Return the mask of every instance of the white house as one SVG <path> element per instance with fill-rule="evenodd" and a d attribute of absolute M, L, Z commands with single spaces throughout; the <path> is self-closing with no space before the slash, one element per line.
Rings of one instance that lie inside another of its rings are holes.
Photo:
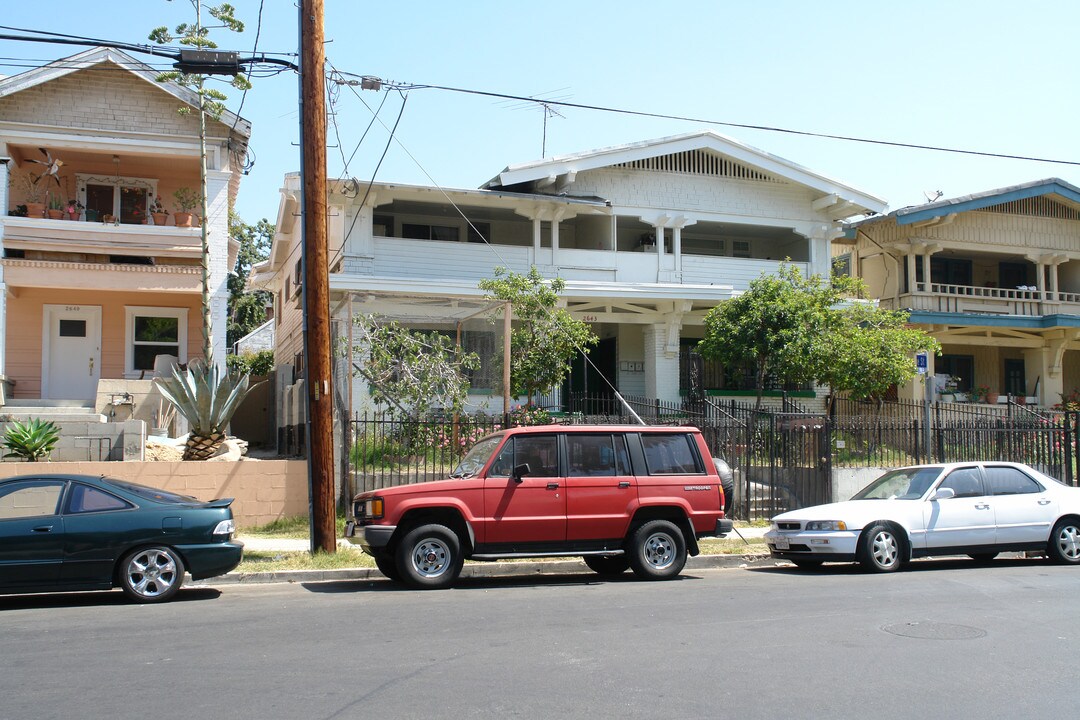
<path fill-rule="evenodd" d="M 357 313 L 384 313 L 422 327 L 448 327 L 475 310 L 482 295 L 476 285 L 499 265 L 524 274 L 533 265 L 545 276 L 566 279 L 565 303 L 575 316 L 591 324 L 601 341 L 589 356 L 596 369 L 572 379 L 571 389 L 607 390 L 608 381 L 622 393 L 676 402 L 680 396 L 680 354 L 702 336 L 704 313 L 787 259 L 806 273 L 829 273 L 831 243 L 846 218 L 883 212 L 885 201 L 793 163 L 708 130 L 508 166 L 477 190 L 376 183 L 369 189 L 336 183 L 330 197 L 331 309 L 340 329 Z M 298 284 L 300 273 L 299 176 L 286 176 L 270 260 L 257 267 L 253 281 L 275 294 L 277 364 L 303 363 Z M 473 382 L 477 403 L 490 392 L 483 370 Z M 730 378 L 705 389 L 719 395 L 732 386 Z M 352 392 L 354 410 L 363 407 L 363 387 Z M 491 352 L 478 338 L 473 349 Z"/>

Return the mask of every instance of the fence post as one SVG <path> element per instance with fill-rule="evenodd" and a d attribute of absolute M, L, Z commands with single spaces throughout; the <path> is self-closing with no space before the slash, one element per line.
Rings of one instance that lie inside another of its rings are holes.
<path fill-rule="evenodd" d="M 934 409 L 935 411 L 936 445 L 936 458 L 937 462 L 944 462 L 944 430 L 942 426 L 941 407 L 941 403 L 935 403 Z"/>

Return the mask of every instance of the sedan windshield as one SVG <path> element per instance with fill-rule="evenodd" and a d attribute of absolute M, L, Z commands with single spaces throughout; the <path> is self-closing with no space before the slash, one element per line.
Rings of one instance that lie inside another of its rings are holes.
<path fill-rule="evenodd" d="M 851 500 L 878 499 L 916 500 L 921 498 L 940 475 L 943 468 L 939 466 L 908 468 L 888 472 L 854 495 Z"/>
<path fill-rule="evenodd" d="M 480 472 L 496 448 L 503 439 L 501 435 L 495 435 L 481 440 L 473 446 L 459 464 L 450 477 L 455 478 L 471 477 Z"/>

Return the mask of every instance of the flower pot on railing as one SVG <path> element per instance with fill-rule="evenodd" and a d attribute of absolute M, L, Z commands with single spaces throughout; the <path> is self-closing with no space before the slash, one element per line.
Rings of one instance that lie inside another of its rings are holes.
<path fill-rule="evenodd" d="M 87 208 L 85 212 L 85 220 L 88 222 L 99 222 L 99 211 L 95 209 Z"/>
<path fill-rule="evenodd" d="M 155 212 L 151 214 L 153 219 L 153 224 L 156 226 L 163 226 L 167 224 L 168 213 L 163 212 L 159 213 Z"/>
<path fill-rule="evenodd" d="M 62 220 L 64 217 L 64 213 L 63 209 L 57 208 L 48 208 L 47 213 L 48 219 L 58 220 Z"/>
<path fill-rule="evenodd" d="M 180 211 L 174 213 L 174 222 L 177 227 L 192 227 L 194 224 L 194 220 L 195 216 L 194 213 L 186 212 L 178 212 Z"/>
<path fill-rule="evenodd" d="M 45 216 L 46 207 L 44 203 L 36 202 L 26 202 L 27 213 L 27 217 L 34 218 L 44 218 Z"/>
<path fill-rule="evenodd" d="M 988 392 L 986 398 L 987 404 L 996 405 L 999 401 L 999 394 L 995 392 Z"/>

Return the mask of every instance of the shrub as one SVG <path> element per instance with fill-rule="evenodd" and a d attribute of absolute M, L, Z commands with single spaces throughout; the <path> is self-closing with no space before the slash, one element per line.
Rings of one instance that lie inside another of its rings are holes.
<path fill-rule="evenodd" d="M 31 418 L 25 424 L 13 419 L 5 430 L 0 444 L 9 451 L 3 458 L 19 458 L 27 461 L 34 462 L 48 458 L 59 439 L 60 429 L 54 422 Z"/>
<path fill-rule="evenodd" d="M 266 376 L 274 369 L 274 351 L 268 349 L 255 352 L 246 351 L 238 355 L 226 355 L 226 365 L 230 372 L 255 376 Z"/>

